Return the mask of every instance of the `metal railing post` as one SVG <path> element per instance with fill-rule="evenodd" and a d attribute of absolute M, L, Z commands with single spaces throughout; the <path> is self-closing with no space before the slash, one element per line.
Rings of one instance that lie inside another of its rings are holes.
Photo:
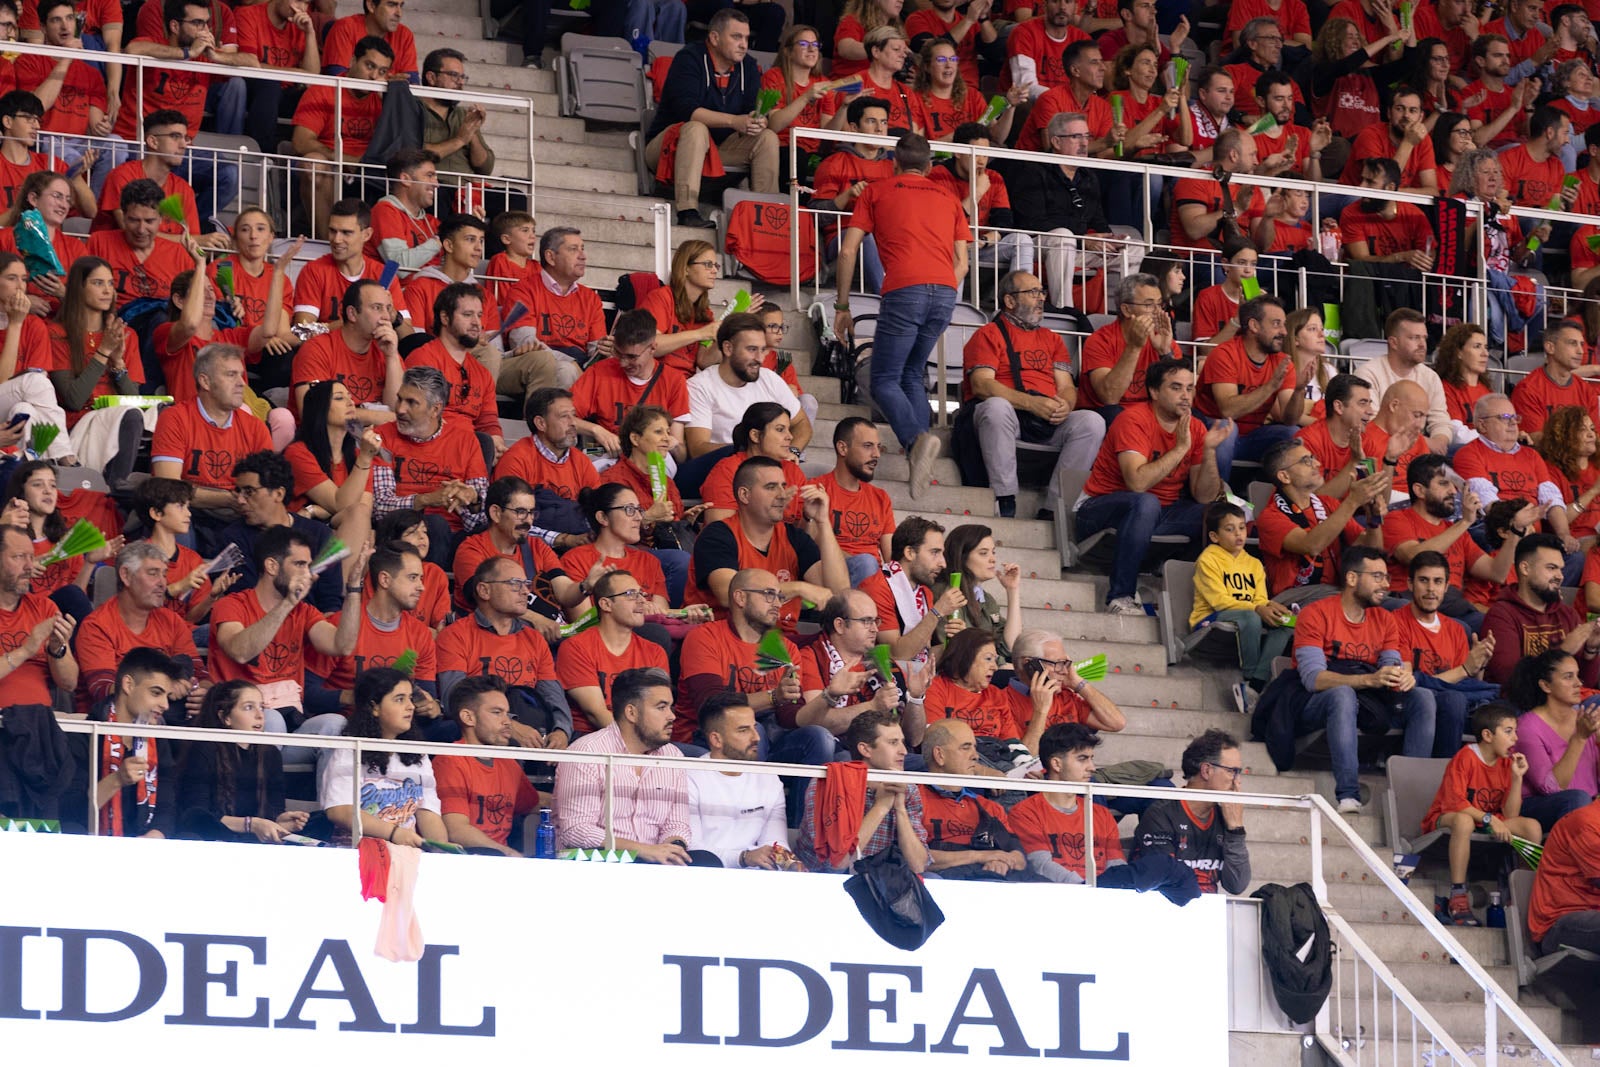
<path fill-rule="evenodd" d="M 1328 898 L 1323 866 L 1323 856 L 1322 852 L 1323 838 L 1322 815 L 1320 809 L 1314 806 L 1309 811 L 1310 819 L 1311 883 L 1318 903 L 1326 906 L 1330 903 Z"/>
<path fill-rule="evenodd" d="M 1095 845 L 1094 808 L 1093 781 L 1090 780 L 1083 783 L 1084 791 L 1082 795 L 1085 857 L 1085 882 L 1091 889 L 1097 885 L 1098 875 Z"/>
<path fill-rule="evenodd" d="M 614 760 L 609 754 L 605 760 L 603 777 L 604 785 L 604 846 L 608 851 L 615 848 L 614 819 Z"/>
<path fill-rule="evenodd" d="M 101 735 L 97 732 L 89 735 L 88 788 L 88 810 L 89 814 L 87 831 L 89 836 L 98 836 L 99 815 L 98 788 L 100 761 L 100 745 Z"/>
<path fill-rule="evenodd" d="M 361 803 L 362 761 L 362 743 L 359 737 L 354 742 L 352 757 L 354 762 L 352 780 L 352 809 L 351 832 L 352 847 L 358 847 L 362 836 L 363 824 Z"/>
<path fill-rule="evenodd" d="M 659 201 L 651 205 L 652 219 L 654 234 L 654 270 L 657 276 L 664 284 L 670 278 L 670 265 L 673 252 L 671 245 L 671 209 L 669 204 Z"/>

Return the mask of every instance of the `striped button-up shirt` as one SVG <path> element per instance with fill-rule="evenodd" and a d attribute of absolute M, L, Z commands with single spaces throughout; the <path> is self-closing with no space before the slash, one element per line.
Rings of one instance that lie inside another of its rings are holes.
<path fill-rule="evenodd" d="M 613 832 L 615 837 L 647 844 L 658 844 L 674 839 L 689 843 L 688 798 L 685 772 L 672 766 L 644 767 L 618 765 L 613 772 Z M 605 766 L 564 762 L 557 767 L 555 794 L 558 848 L 596 848 L 605 846 Z M 573 742 L 571 751 L 624 754 L 628 752 L 616 723 Z M 682 752 L 669 742 L 645 754 L 653 756 L 680 756 Z"/>

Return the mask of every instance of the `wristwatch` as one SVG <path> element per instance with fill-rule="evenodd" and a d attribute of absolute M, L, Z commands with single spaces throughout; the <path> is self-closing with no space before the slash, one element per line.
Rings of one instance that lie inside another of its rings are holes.
<path fill-rule="evenodd" d="M 59 650 L 52 650 L 47 648 L 48 655 L 57 660 L 64 658 L 67 654 L 69 650 L 69 645 L 63 644 Z"/>
<path fill-rule="evenodd" d="M 1485 812 L 1480 821 L 1483 829 L 1488 830 L 1491 825 L 1491 821 L 1493 817 L 1491 813 Z"/>

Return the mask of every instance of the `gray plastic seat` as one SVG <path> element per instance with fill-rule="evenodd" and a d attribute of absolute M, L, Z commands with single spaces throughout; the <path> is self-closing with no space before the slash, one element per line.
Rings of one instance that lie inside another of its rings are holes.
<path fill-rule="evenodd" d="M 646 89 L 642 59 L 626 39 L 569 33 L 561 38 L 562 52 L 555 60 L 555 76 L 562 115 L 607 122 L 638 123 L 646 112 Z"/>

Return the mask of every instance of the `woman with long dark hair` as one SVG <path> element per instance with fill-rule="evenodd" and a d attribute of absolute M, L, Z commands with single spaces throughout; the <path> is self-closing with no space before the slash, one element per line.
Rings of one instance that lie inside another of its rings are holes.
<path fill-rule="evenodd" d="M 139 394 L 144 378 L 138 339 L 116 314 L 116 290 L 114 272 L 105 260 L 84 254 L 68 270 L 64 295 L 50 329 L 51 351 L 49 376 L 65 415 L 74 452 L 83 464 L 104 471 L 108 483 L 115 489 L 131 473 L 144 431 L 155 431 L 155 408 L 120 407 L 92 408 L 95 397 Z"/>
<path fill-rule="evenodd" d="M 77 466 L 64 415 L 47 375 L 24 373 L 30 370 L 49 371 L 51 364 L 49 332 L 43 320 L 31 312 L 31 301 L 27 291 L 28 273 L 24 260 L 15 253 L 0 251 L 0 327 L 4 332 L 4 340 L 0 344 L 0 424 L 18 415 L 26 416 L 26 421 L 16 429 L 0 433 L 0 443 L 12 443 L 11 432 L 25 439 L 34 425 L 47 424 L 55 426 L 59 433 L 43 454 L 64 466 Z"/>
<path fill-rule="evenodd" d="M 374 836 L 394 844 L 420 847 L 425 840 L 447 841 L 430 759 L 424 754 L 385 752 L 379 747 L 364 747 L 359 768 L 350 749 L 329 749 L 318 767 L 318 797 L 327 818 L 335 826 L 335 843 L 349 844 L 355 818 L 360 817 L 362 834 Z M 423 741 L 414 721 L 412 680 L 404 673 L 391 668 L 376 668 L 363 673 L 355 679 L 352 703 L 343 735 L 378 740 Z M 354 805 L 359 778 L 360 810 Z"/>
<path fill-rule="evenodd" d="M 1516 751 L 1527 757 L 1528 768 L 1523 780 L 1523 814 L 1538 821 L 1547 834 L 1559 818 L 1590 803 L 1600 787 L 1600 745 L 1595 738 L 1600 729 L 1600 710 L 1585 698 L 1577 661 L 1571 654 L 1558 647 L 1519 661 L 1505 689 L 1509 700 L 1524 713 L 1518 718 Z"/>
<path fill-rule="evenodd" d="M 372 498 L 370 487 L 372 461 L 382 448 L 381 439 L 372 427 L 364 428 L 359 441 L 346 431 L 353 422 L 357 409 L 344 385 L 336 379 L 314 383 L 302 398 L 300 423 L 294 440 L 283 453 L 294 471 L 296 493 L 288 508 L 302 516 L 329 522 L 337 531 L 354 517 L 363 529 L 369 520 Z"/>
<path fill-rule="evenodd" d="M 65 177 L 53 171 L 41 170 L 29 174 L 17 188 L 11 207 L 0 215 L 0 249 L 17 254 L 16 227 L 23 212 L 32 209 L 38 211 L 48 233 L 51 246 L 63 271 L 68 271 L 76 260 L 88 254 L 87 245 L 83 240 L 64 231 L 61 227 L 73 208 L 72 186 Z M 56 311 L 65 292 L 65 275 L 48 272 L 30 277 L 28 288 L 33 315 L 49 315 Z"/>
<path fill-rule="evenodd" d="M 795 493 L 785 513 L 787 521 L 797 521 L 803 505 L 799 493 L 807 478 L 791 452 L 792 438 L 789 413 L 779 403 L 763 401 L 751 405 L 733 431 L 731 440 L 736 452 L 719 461 L 710 471 L 702 484 L 701 495 L 706 504 L 705 522 L 709 523 L 733 516 L 736 511 L 733 486 L 735 472 L 745 460 L 755 456 L 762 456 L 775 460 L 783 466 L 786 483 Z"/>
<path fill-rule="evenodd" d="M 1451 110 L 1440 114 L 1434 119 L 1431 135 L 1434 150 L 1436 175 L 1440 190 L 1450 189 L 1455 166 L 1462 156 L 1476 147 L 1473 140 L 1471 120 L 1465 115 Z"/>
<path fill-rule="evenodd" d="M 5 506 L 0 518 L 28 530 L 32 539 L 36 559 L 50 552 L 71 526 L 59 509 L 60 497 L 54 468 L 48 461 L 32 460 L 17 465 L 12 471 L 5 489 Z M 117 534 L 109 539 L 106 547 L 38 569 L 32 578 L 30 592 L 49 596 L 63 612 L 81 622 L 93 608 L 87 592 L 96 564 L 115 557 L 124 540 Z"/>
<path fill-rule="evenodd" d="M 1455 431 L 1457 444 L 1463 444 L 1475 438 L 1477 434 L 1470 429 L 1474 421 L 1473 409 L 1479 399 L 1492 392 L 1485 380 L 1488 367 L 1487 335 L 1482 326 L 1475 323 L 1459 323 L 1446 331 L 1438 346 L 1434 366 L 1443 386 L 1450 420 L 1460 425 Z"/>
<path fill-rule="evenodd" d="M 179 787 L 181 828 L 183 835 L 213 840 L 243 840 L 279 844 L 285 835 L 303 829 L 309 816 L 305 811 L 286 811 L 281 752 L 275 745 L 196 741 L 190 744 L 184 756 Z M 248 681 L 234 680 L 214 685 L 205 695 L 197 725 L 202 728 L 231 730 L 260 735 L 264 729 L 264 705 L 260 690 Z"/>
<path fill-rule="evenodd" d="M 1569 518 L 1569 533 L 1580 541 L 1583 550 L 1587 551 L 1595 544 L 1600 522 L 1600 465 L 1596 464 L 1597 439 L 1594 419 L 1586 409 L 1576 406 L 1563 406 L 1551 412 L 1542 431 L 1538 450 L 1563 489 Z"/>
<path fill-rule="evenodd" d="M 1003 665 L 1010 662 L 1012 643 L 1020 636 L 1022 629 L 1020 594 L 1021 567 L 1015 563 L 999 563 L 993 531 L 985 525 L 965 524 L 950 530 L 945 539 L 945 570 L 935 584 L 934 595 L 936 601 L 950 586 L 952 575 L 960 574 L 960 589 L 967 599 L 967 605 L 961 609 L 969 628 L 988 634 L 994 641 L 998 663 Z M 1003 605 L 985 590 L 983 583 L 997 579 L 1006 593 Z"/>

